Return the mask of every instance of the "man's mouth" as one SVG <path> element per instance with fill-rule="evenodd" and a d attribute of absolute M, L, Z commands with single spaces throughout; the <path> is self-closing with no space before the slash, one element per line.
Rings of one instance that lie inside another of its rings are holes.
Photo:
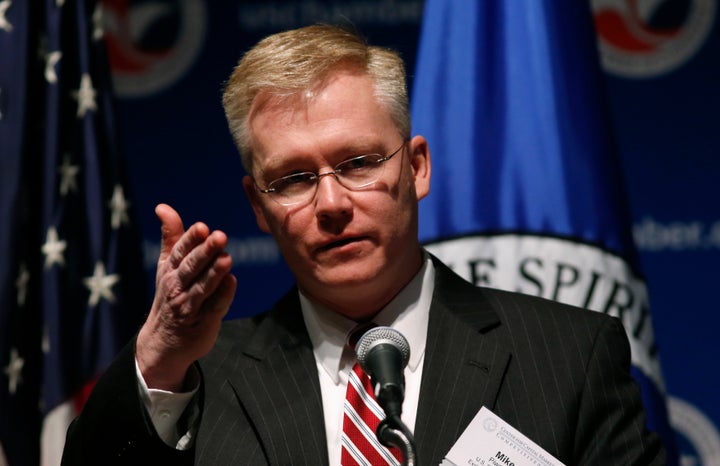
<path fill-rule="evenodd" d="M 338 248 L 341 248 L 349 244 L 360 241 L 364 238 L 358 237 L 348 237 L 350 238 L 345 238 L 335 241 L 330 242 L 318 248 L 318 252 L 323 252 Z"/>

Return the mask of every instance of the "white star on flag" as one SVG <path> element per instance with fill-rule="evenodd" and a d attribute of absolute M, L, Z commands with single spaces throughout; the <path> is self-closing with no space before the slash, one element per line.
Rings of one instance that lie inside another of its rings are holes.
<path fill-rule="evenodd" d="M 96 97 L 97 93 L 93 86 L 91 76 L 87 73 L 83 73 L 81 79 L 79 90 L 72 92 L 73 96 L 78 102 L 77 118 L 83 118 L 87 112 L 91 110 L 93 111 L 97 110 Z"/>
<path fill-rule="evenodd" d="M 0 29 L 1 29 L 9 33 L 14 29 L 12 25 L 6 18 L 6 13 L 9 8 L 12 4 L 11 0 L 4 0 L 0 2 Z"/>
<path fill-rule="evenodd" d="M 66 196 L 70 191 L 77 191 L 77 175 L 80 169 L 79 165 L 72 165 L 70 161 L 70 157 L 66 155 L 62 164 L 58 170 L 61 175 L 60 188 L 60 192 L 62 196 Z"/>
<path fill-rule="evenodd" d="M 113 194 L 109 204 L 112 213 L 111 216 L 111 224 L 113 229 L 117 230 L 123 225 L 129 224 L 128 211 L 130 204 L 125 197 L 122 186 L 118 184 L 114 188 Z"/>
<path fill-rule="evenodd" d="M 47 82 L 53 84 L 57 83 L 58 79 L 56 74 L 55 67 L 62 57 L 62 51 L 53 51 L 45 54 L 45 65 L 44 76 Z"/>
<path fill-rule="evenodd" d="M 45 243 L 42 245 L 41 250 L 45 257 L 45 269 L 49 269 L 54 264 L 64 265 L 65 263 L 63 254 L 67 246 L 67 242 L 59 239 L 57 231 L 55 227 L 50 227 L 47 232 Z"/>
<path fill-rule="evenodd" d="M 17 290 L 17 303 L 19 307 L 24 307 L 26 301 L 27 293 L 27 286 L 29 282 L 30 278 L 29 272 L 25 263 L 21 263 L 19 273 L 15 283 Z"/>
<path fill-rule="evenodd" d="M 4 368 L 4 372 L 8 377 L 9 381 L 8 388 L 9 393 L 13 395 L 16 393 L 18 385 L 22 380 L 22 371 L 24 364 L 24 359 L 20 357 L 16 348 L 12 348 L 8 365 Z"/>
<path fill-rule="evenodd" d="M 96 262 L 93 275 L 84 279 L 83 282 L 90 291 L 90 296 L 88 302 L 90 306 L 96 306 L 99 302 L 101 298 L 103 298 L 111 302 L 115 302 L 115 297 L 112 291 L 112 286 L 116 284 L 120 279 L 120 276 L 116 274 L 106 275 L 105 267 L 102 262 Z"/>

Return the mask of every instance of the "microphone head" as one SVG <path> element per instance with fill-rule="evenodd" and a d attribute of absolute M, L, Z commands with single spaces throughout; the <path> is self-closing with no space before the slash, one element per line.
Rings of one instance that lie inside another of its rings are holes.
<path fill-rule="evenodd" d="M 364 371 L 370 375 L 371 371 L 367 366 L 368 356 L 373 349 L 380 345 L 390 345 L 396 348 L 400 353 L 402 358 L 401 369 L 404 369 L 408 364 L 410 353 L 410 348 L 407 339 L 398 331 L 390 327 L 380 326 L 368 330 L 359 340 L 356 346 L 356 354 L 357 360 Z"/>

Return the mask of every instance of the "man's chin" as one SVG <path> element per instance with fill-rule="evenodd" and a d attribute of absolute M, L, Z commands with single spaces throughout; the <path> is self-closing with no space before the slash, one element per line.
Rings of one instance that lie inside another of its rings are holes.
<path fill-rule="evenodd" d="M 355 289 L 370 285 L 374 281 L 378 278 L 383 268 L 366 260 L 358 260 L 356 261 L 344 262 L 320 267 L 315 270 L 313 274 L 313 279 L 320 285 L 327 288 L 340 288 Z"/>
<path fill-rule="evenodd" d="M 318 281 L 326 286 L 341 287 L 356 287 L 367 283 L 377 276 L 379 271 L 372 271 L 362 267 L 348 265 L 335 267 L 328 270 L 324 270 L 317 277 Z"/>

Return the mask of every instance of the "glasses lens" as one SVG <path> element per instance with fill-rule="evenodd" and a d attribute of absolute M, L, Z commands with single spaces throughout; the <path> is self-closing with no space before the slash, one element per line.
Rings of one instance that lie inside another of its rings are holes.
<path fill-rule="evenodd" d="M 280 178 L 270 183 L 267 188 L 271 190 L 271 194 L 276 201 L 283 205 L 290 205 L 302 202 L 313 195 L 316 184 L 317 175 L 308 172 L 294 174 Z"/>
<path fill-rule="evenodd" d="M 373 183 L 378 180 L 382 172 L 384 165 L 383 163 L 384 159 L 380 154 L 368 154 L 352 158 L 344 161 L 337 165 L 335 169 L 336 174 L 341 180 L 343 184 L 349 188 L 357 188 L 366 186 Z"/>

